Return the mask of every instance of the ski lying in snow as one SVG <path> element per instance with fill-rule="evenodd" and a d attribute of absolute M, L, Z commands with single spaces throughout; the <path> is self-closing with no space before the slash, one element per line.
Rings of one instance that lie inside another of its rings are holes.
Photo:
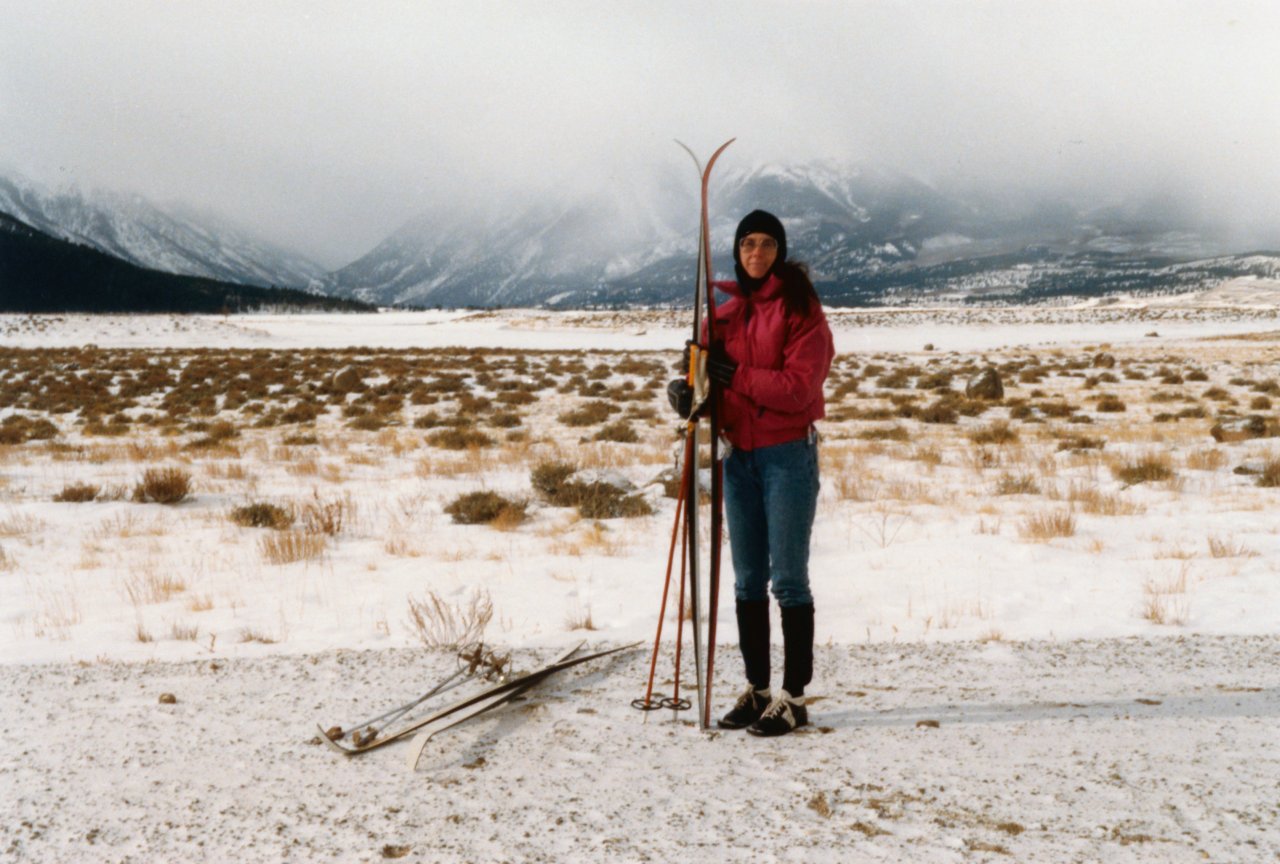
<path fill-rule="evenodd" d="M 348 756 L 367 752 L 405 737 L 428 725 L 467 709 L 501 694 L 505 694 L 536 684 L 553 674 L 583 663 L 636 647 L 642 643 L 636 642 L 627 645 L 549 664 L 526 674 L 516 676 L 486 689 L 477 694 L 454 703 L 400 728 L 382 734 L 373 740 L 354 747 L 345 746 L 329 738 L 320 724 L 321 740 L 336 751 Z"/>
<path fill-rule="evenodd" d="M 377 716 L 351 725 L 349 733 L 338 727 L 325 735 L 328 740 L 338 741 L 348 734 L 357 746 L 366 741 L 381 737 L 382 731 L 389 727 L 412 710 L 433 697 L 465 685 L 476 678 L 493 682 L 506 681 L 509 670 L 510 655 L 501 656 L 484 647 L 483 643 L 474 643 L 466 646 L 458 652 L 459 669 L 424 694 L 406 703 Z"/>
<path fill-rule="evenodd" d="M 411 772 L 416 771 L 427 744 L 436 735 L 514 700 L 538 683 L 534 681 L 516 689 L 504 693 L 500 693 L 478 703 L 470 708 L 444 718 L 445 722 L 430 725 L 421 729 L 414 738 L 411 744 L 407 760 L 408 767 Z M 569 660 L 585 643 L 580 643 L 569 649 L 552 661 L 552 665 Z"/>

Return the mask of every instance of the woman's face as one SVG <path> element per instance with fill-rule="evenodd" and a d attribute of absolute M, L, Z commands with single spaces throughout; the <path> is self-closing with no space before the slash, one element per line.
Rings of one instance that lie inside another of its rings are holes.
<path fill-rule="evenodd" d="M 769 272 L 777 257 L 778 251 L 777 241 L 767 234 L 758 232 L 746 235 L 741 240 L 739 246 L 739 259 L 742 266 L 749 277 L 753 279 L 762 279 Z"/>

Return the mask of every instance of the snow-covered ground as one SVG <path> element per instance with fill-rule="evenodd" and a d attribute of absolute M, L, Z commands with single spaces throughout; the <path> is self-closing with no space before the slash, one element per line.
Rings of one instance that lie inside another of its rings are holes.
<path fill-rule="evenodd" d="M 819 649 L 809 731 L 776 741 L 700 732 L 665 712 L 643 716 L 628 706 L 643 690 L 650 654 L 642 648 L 556 676 L 498 715 L 443 735 L 412 774 L 398 744 L 349 760 L 312 741 L 315 721 L 345 725 L 421 693 L 454 669 L 453 651 L 423 646 L 409 620 L 408 597 L 435 596 L 462 612 L 480 591 L 495 611 L 485 635 L 526 669 L 581 639 L 600 647 L 652 638 L 674 503 L 652 485 L 675 449 L 658 391 L 634 417 L 639 444 L 583 441 L 554 420 L 574 397 L 545 389 L 514 439 L 475 454 L 440 453 L 409 424 L 373 432 L 351 432 L 335 411 L 315 424 L 315 443 L 283 444 L 295 427 L 244 428 L 230 449 L 187 450 L 197 433 L 135 425 L 125 435 L 94 436 L 61 414 L 57 439 L 0 447 L 0 722 L 0 849 L 16 861 L 372 861 L 401 854 L 416 861 L 1273 861 L 1280 852 L 1280 747 L 1273 739 L 1280 702 L 1280 533 L 1271 515 L 1280 495 L 1250 475 L 1278 453 L 1270 438 L 1216 444 L 1207 431 L 1221 405 L 1273 418 L 1261 402 L 1280 373 L 1276 307 L 1174 304 L 1050 310 L 908 310 L 833 313 L 842 370 L 867 363 L 925 370 L 1032 359 L 1053 370 L 1037 380 L 1006 379 L 1006 405 L 953 425 L 839 414 L 904 395 L 865 378 L 830 405 L 813 563 Z M 630 356 L 667 365 L 685 336 L 679 313 L 438 313 L 367 316 L 0 316 L 0 349 L 93 345 L 187 363 L 194 349 L 409 349 L 482 348 L 489 367 L 577 350 L 587 370 Z M 632 480 L 657 512 L 599 523 L 532 497 L 529 467 L 543 458 L 577 459 Z M 270 530 L 233 525 L 227 513 L 251 501 L 339 507 L 347 521 L 306 561 L 274 564 L 265 547 Z M 195 497 L 177 506 L 133 503 L 125 493 L 78 505 L 52 499 L 74 482 L 126 490 L 154 464 L 181 465 L 195 476 Z M 476 488 L 531 497 L 527 522 L 503 528 L 453 525 L 443 506 Z M 739 687 L 731 601 L 721 601 L 716 711 Z M 1016 402 L 1071 401 L 1092 423 L 1014 423 Z M 1172 477 L 1136 484 L 1119 478 L 1124 462 L 1163 456 Z M 1084 382 L 1103 347 L 1119 359 L 1110 381 Z M 973 437 L 1008 421 L 1017 440 L 983 444 Z M 1102 451 L 1058 449 L 1069 435 L 1106 442 Z M 1171 423 L 1152 416 L 1190 404 L 1209 410 Z M 1094 410 L 1103 390 L 1128 403 L 1122 414 Z M 669 639 L 659 662 L 659 686 L 671 688 Z M 897 426 L 906 439 L 868 440 L 863 432 Z M 1 386 L 27 354 L 7 352 Z M 1036 529 L 1053 519 L 1071 524 L 1056 537 Z"/>

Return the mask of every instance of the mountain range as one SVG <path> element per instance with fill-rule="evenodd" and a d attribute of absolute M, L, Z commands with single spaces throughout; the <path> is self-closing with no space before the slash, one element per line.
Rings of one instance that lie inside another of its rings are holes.
<path fill-rule="evenodd" d="M 254 285 L 285 285 L 385 306 L 538 306 L 559 307 L 688 304 L 695 270 L 698 202 L 694 172 L 670 171 L 655 176 L 618 179 L 591 192 L 513 203 L 498 211 L 481 214 L 452 202 L 435 202 L 358 259 L 334 272 L 220 221 L 155 206 L 137 196 L 73 190 L 50 192 L 27 182 L 0 177 L 0 210 L 39 230 L 145 267 Z M 799 165 L 762 165 L 720 174 L 711 186 L 713 259 L 724 278 L 732 278 L 731 240 L 738 217 L 754 208 L 768 209 L 784 218 L 791 258 L 807 261 L 825 303 L 838 306 L 948 302 L 1036 302 L 1060 297 L 1188 292 L 1242 276 L 1280 278 L 1280 254 L 1232 246 L 1161 200 L 1088 208 L 1058 199 L 1018 200 L 949 192 L 902 174 L 856 163 L 818 162 Z"/>
<path fill-rule="evenodd" d="M 275 309 L 322 311 L 373 312 L 375 308 L 354 300 L 289 289 L 241 284 L 141 267 L 119 257 L 47 234 L 13 217 L 0 212 L 0 312 L 44 313 L 63 312 L 123 312 L 226 313 L 244 310 Z"/>
<path fill-rule="evenodd" d="M 74 186 L 53 190 L 15 174 L 0 177 L 0 211 L 48 235 L 97 250 L 143 268 L 262 287 L 277 286 L 315 289 L 326 274 L 325 268 L 304 256 L 262 239 L 216 215 L 188 213 L 181 207 L 163 208 L 138 195 L 98 190 L 85 191 Z"/>

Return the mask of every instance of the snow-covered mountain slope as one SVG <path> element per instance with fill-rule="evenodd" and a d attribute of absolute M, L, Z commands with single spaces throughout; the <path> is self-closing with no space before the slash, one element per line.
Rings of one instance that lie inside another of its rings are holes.
<path fill-rule="evenodd" d="M 1020 302 L 1066 296 L 1094 297 L 1116 292 L 1162 293 L 1207 290 L 1228 278 L 1270 276 L 1280 264 L 1278 255 L 1241 255 L 1190 228 L 1175 212 L 1144 205 L 1082 210 L 1058 201 L 1018 203 L 952 195 L 908 176 L 855 163 L 818 162 L 801 165 L 761 165 L 721 173 L 712 184 L 713 261 L 724 276 L 731 276 L 731 241 L 738 217 L 755 208 L 769 209 L 785 219 L 792 258 L 807 261 L 826 300 L 837 305 L 985 299 Z M 326 289 L 377 303 L 440 306 L 618 305 L 687 302 L 694 270 L 697 209 L 695 177 L 691 173 L 645 184 L 635 177 L 589 195 L 513 207 L 489 218 L 432 212 L 410 222 L 361 259 L 331 275 Z"/>
<path fill-rule="evenodd" d="M 49 235 L 88 246 L 145 268 L 253 285 L 315 289 L 325 272 L 322 265 L 256 237 L 222 219 L 167 211 L 137 195 L 100 191 L 85 191 L 72 187 L 53 191 L 16 175 L 0 176 L 0 210 Z"/>

